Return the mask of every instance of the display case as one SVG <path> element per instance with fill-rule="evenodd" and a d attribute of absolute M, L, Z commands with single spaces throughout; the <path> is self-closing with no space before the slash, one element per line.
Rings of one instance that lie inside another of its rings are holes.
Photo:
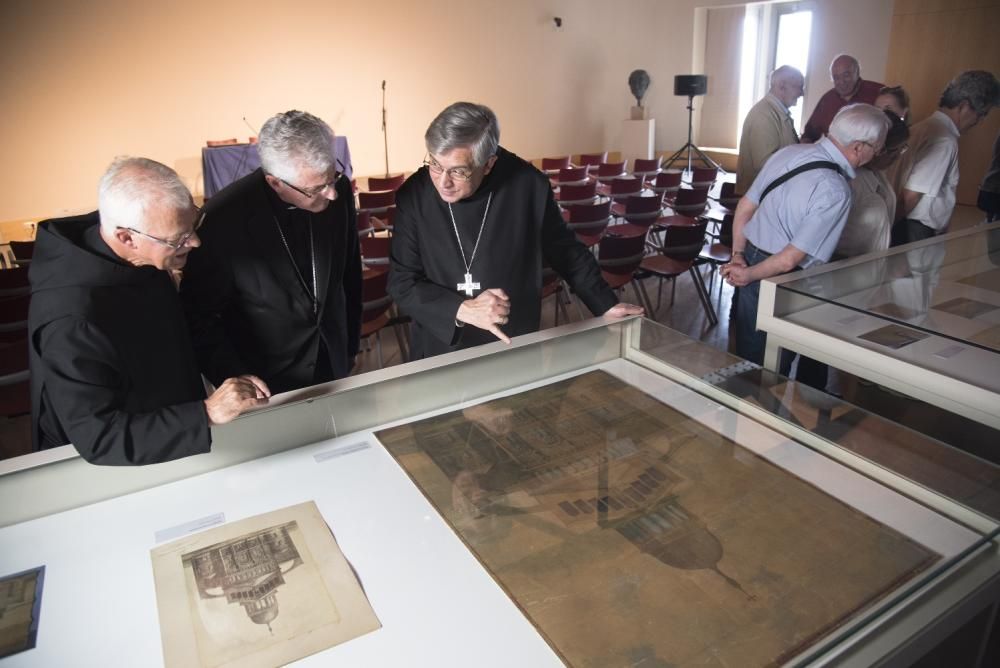
<path fill-rule="evenodd" d="M 762 282 L 757 319 L 758 328 L 768 333 L 765 366 L 777 371 L 780 348 L 792 350 L 987 425 L 1000 429 L 1000 224 L 991 224 L 771 279 Z"/>
<path fill-rule="evenodd" d="M 271 405 L 213 431 L 213 452 L 166 464 L 136 468 L 94 468 L 65 448 L 6 462 L 0 480 L 0 576 L 46 567 L 36 647 L 8 657 L 6 665 L 160 665 L 163 656 L 150 551 L 179 536 L 310 501 L 315 503 L 365 592 L 382 628 L 300 660 L 300 665 L 577 666 L 634 663 L 761 665 L 904 665 L 998 599 L 1000 564 L 997 548 L 1000 470 L 958 451 L 645 320 L 594 320 L 393 368 L 276 397 Z"/>

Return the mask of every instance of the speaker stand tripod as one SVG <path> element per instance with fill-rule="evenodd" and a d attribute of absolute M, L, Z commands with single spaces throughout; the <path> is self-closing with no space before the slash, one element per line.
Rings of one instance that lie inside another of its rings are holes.
<path fill-rule="evenodd" d="M 688 132 L 687 143 L 665 161 L 664 166 L 667 168 L 671 167 L 676 160 L 681 160 L 686 152 L 687 166 L 687 171 L 690 173 L 692 169 L 692 153 L 697 154 L 694 159 L 702 161 L 705 166 L 711 166 L 716 168 L 721 173 L 725 174 L 727 172 L 722 167 L 692 142 L 692 131 L 693 95 L 688 95 Z"/>

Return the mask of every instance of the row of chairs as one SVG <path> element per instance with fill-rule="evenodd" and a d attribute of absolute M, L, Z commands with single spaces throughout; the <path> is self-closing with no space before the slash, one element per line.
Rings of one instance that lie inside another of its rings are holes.
<path fill-rule="evenodd" d="M 0 269 L 0 419 L 15 417 L 28 414 L 30 410 L 28 347 L 28 314 L 30 299 L 30 289 L 28 279 L 28 267 L 24 264 L 10 268 Z"/>

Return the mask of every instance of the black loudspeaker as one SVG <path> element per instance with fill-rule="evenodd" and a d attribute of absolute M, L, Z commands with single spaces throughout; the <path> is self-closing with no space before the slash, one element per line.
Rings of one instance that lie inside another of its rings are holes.
<path fill-rule="evenodd" d="M 680 96 L 696 96 L 705 95 L 707 91 L 707 75 L 676 75 L 674 79 L 674 94 Z"/>

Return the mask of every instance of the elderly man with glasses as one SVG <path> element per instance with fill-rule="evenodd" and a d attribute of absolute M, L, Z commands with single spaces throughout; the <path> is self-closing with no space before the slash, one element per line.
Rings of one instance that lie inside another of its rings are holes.
<path fill-rule="evenodd" d="M 403 312 L 412 317 L 412 352 L 414 360 L 477 345 L 535 331 L 540 327 L 542 275 L 546 263 L 562 276 L 593 313 L 614 317 L 642 313 L 641 308 L 619 302 L 604 280 L 593 256 L 575 237 L 563 221 L 547 178 L 527 162 L 499 146 L 499 126 L 493 111 L 482 105 L 459 101 L 440 112 L 424 135 L 428 154 L 424 167 L 412 175 L 397 193 L 397 210 L 390 261 L 389 292 Z"/>
<path fill-rule="evenodd" d="M 856 104 L 844 108 L 833 118 L 828 135 L 814 144 L 791 145 L 781 149 L 769 159 L 747 193 L 739 200 L 733 222 L 732 263 L 722 266 L 720 273 L 732 285 L 738 287 L 734 320 L 735 348 L 737 354 L 757 364 L 763 364 L 766 333 L 757 330 L 756 321 L 760 283 L 763 279 L 824 263 L 830 260 L 846 223 L 851 205 L 851 181 L 855 176 L 855 170 L 882 153 L 890 121 L 884 112 L 868 104 Z M 797 379 L 822 390 L 826 384 L 826 366 L 801 358 Z M 787 373 L 792 358 L 786 356 L 782 363 L 782 372 Z"/>
<path fill-rule="evenodd" d="M 30 275 L 32 291 L 29 319 L 33 442 L 37 450 L 71 443 L 91 463 L 113 465 L 156 463 L 209 451 L 211 443 L 210 425 L 226 423 L 247 409 L 267 402 L 268 388 L 259 378 L 247 375 L 227 379 L 207 400 L 174 281 L 200 242 L 197 231 L 201 216 L 176 172 L 161 164 L 144 158 L 118 158 L 101 178 L 98 212 L 40 223 Z"/>
<path fill-rule="evenodd" d="M 898 202 L 896 213 L 897 221 L 892 228 L 892 245 L 899 245 L 928 238 L 947 232 L 956 201 L 956 192 L 959 179 L 958 153 L 960 136 L 968 132 L 982 121 L 995 106 L 1000 106 L 1000 82 L 991 72 L 974 70 L 961 73 L 948 84 L 940 97 L 938 110 L 911 128 L 910 150 L 900 163 L 896 177 Z"/>
<path fill-rule="evenodd" d="M 262 377 L 274 393 L 284 392 L 345 377 L 350 373 L 359 344 L 362 303 L 360 251 L 356 228 L 356 213 L 350 180 L 341 173 L 333 151 L 334 133 L 323 120 L 302 111 L 289 111 L 272 116 L 261 129 L 258 146 L 262 167 L 220 191 L 206 205 L 201 248 L 193 254 L 180 289 L 202 370 L 213 383 L 234 374 L 253 373 Z"/>

